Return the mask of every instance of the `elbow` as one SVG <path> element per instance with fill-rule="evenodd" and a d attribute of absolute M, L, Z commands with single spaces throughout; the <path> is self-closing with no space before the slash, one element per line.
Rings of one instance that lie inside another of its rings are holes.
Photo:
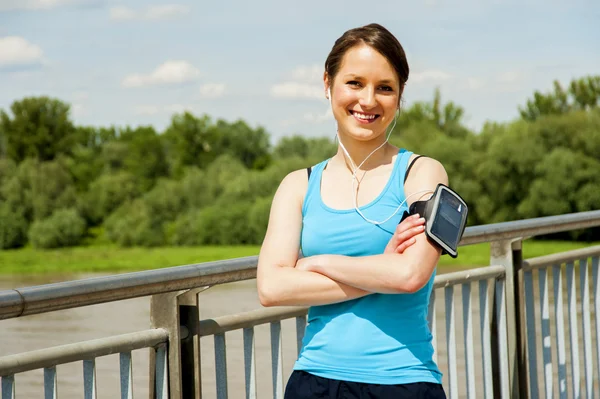
<path fill-rule="evenodd" d="M 419 278 L 415 277 L 416 278 L 410 278 L 406 281 L 404 283 L 401 292 L 408 293 L 412 294 L 417 292 L 423 288 L 427 283 L 428 280 L 424 280 L 423 278 Z"/>
<path fill-rule="evenodd" d="M 427 285 L 431 277 L 431 273 L 427 274 L 422 271 L 423 266 L 421 264 L 420 268 L 407 268 L 403 270 L 407 271 L 398 275 L 397 278 L 393 279 L 392 290 L 396 293 L 405 293 L 412 294 L 417 292 Z"/>
<path fill-rule="evenodd" d="M 260 304 L 264 307 L 268 307 L 277 306 L 278 302 L 277 300 L 278 296 L 274 289 L 267 284 L 259 281 L 257 285 L 258 296 Z"/>

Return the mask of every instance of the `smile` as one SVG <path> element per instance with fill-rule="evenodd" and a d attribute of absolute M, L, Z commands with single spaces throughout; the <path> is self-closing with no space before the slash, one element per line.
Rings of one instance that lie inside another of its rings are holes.
<path fill-rule="evenodd" d="M 375 121 L 380 115 L 376 114 L 368 114 L 350 110 L 349 112 L 353 115 L 355 119 L 361 123 L 371 123 Z"/>

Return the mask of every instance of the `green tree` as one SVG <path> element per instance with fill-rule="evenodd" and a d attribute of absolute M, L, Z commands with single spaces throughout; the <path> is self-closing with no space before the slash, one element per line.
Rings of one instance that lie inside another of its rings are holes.
<path fill-rule="evenodd" d="M 176 114 L 171 118 L 171 123 L 164 133 L 164 139 L 166 143 L 170 167 L 171 171 L 171 175 L 178 176 L 182 174 L 185 167 L 193 166 L 204 168 L 210 164 L 218 155 L 215 151 L 214 132 L 211 128 L 211 119 L 206 114 L 199 119 L 187 111 L 182 114 Z"/>
<path fill-rule="evenodd" d="M 88 220 L 91 225 L 95 225 L 99 224 L 121 205 L 139 196 L 140 192 L 133 175 L 127 172 L 119 172 L 114 174 L 104 174 L 90 184 L 89 189 L 90 190 L 79 196 L 81 214 Z"/>
<path fill-rule="evenodd" d="M 469 131 L 462 124 L 464 116 L 464 109 L 451 101 L 443 105 L 439 88 L 436 88 L 432 102 L 416 102 L 410 107 L 406 109 L 401 108 L 394 134 L 401 134 L 409 126 L 416 123 L 420 124 L 427 122 L 433 125 L 439 130 L 452 137 L 464 137 L 468 135 Z"/>
<path fill-rule="evenodd" d="M 0 135 L 3 139 L 6 155 L 18 163 L 28 157 L 32 157 L 40 161 L 47 161 L 52 160 L 60 154 L 69 154 L 75 139 L 75 128 L 69 117 L 69 105 L 58 100 L 47 97 L 29 97 L 22 100 L 13 102 L 11 106 L 12 117 L 3 110 L 0 110 Z"/>
<path fill-rule="evenodd" d="M 317 160 L 327 159 L 335 154 L 337 150 L 337 144 L 329 139 L 324 137 L 318 138 L 309 138 L 299 135 L 295 135 L 293 136 L 283 137 L 278 142 L 273 151 L 274 157 L 277 159 L 283 159 L 293 157 L 309 158 Z"/>
<path fill-rule="evenodd" d="M 117 143 L 109 142 L 112 147 L 117 149 L 116 154 L 123 155 L 121 167 L 126 171 L 130 172 L 138 181 L 142 190 L 146 191 L 152 188 L 156 180 L 159 178 L 168 176 L 169 169 L 166 157 L 166 153 L 161 138 L 151 126 L 144 126 L 133 129 L 128 127 L 120 133 L 119 140 Z M 110 161 L 119 165 L 119 160 L 112 157 Z M 114 144 L 126 144 L 120 147 Z"/>
<path fill-rule="evenodd" d="M 597 108 L 600 101 L 600 76 L 589 76 L 572 80 L 567 89 L 564 89 L 558 81 L 553 82 L 553 91 L 545 94 L 535 91 L 532 99 L 527 100 L 525 107 L 519 107 L 519 111 L 522 119 L 529 121 L 534 121 L 543 116 L 564 114 L 572 111 L 579 110 L 587 111 Z"/>

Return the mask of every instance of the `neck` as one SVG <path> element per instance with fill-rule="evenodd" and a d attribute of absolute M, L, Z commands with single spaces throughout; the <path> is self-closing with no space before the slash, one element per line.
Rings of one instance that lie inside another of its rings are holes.
<path fill-rule="evenodd" d="M 384 163 L 387 158 L 388 151 L 392 146 L 386 142 L 386 136 L 380 136 L 375 140 L 363 142 L 351 139 L 346 136 L 341 135 L 337 137 L 340 142 L 336 156 L 345 163 L 347 168 L 352 172 L 355 168 L 360 166 L 359 170 L 370 170 Z M 346 150 L 348 154 L 342 148 L 342 143 Z M 348 158 L 348 155 L 351 157 L 351 162 Z"/>

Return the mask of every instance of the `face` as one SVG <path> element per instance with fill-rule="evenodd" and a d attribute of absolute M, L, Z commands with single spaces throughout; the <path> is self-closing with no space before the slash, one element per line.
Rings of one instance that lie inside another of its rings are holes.
<path fill-rule="evenodd" d="M 364 45 L 354 47 L 347 51 L 342 60 L 341 66 L 331 86 L 327 75 L 325 73 L 325 91 L 331 90 L 331 98 L 333 114 L 338 124 L 339 133 L 353 138 L 360 141 L 367 141 L 375 139 L 385 133 L 386 129 L 393 120 L 398 106 L 401 93 L 400 82 L 394 69 L 387 59 L 372 47 Z"/>

